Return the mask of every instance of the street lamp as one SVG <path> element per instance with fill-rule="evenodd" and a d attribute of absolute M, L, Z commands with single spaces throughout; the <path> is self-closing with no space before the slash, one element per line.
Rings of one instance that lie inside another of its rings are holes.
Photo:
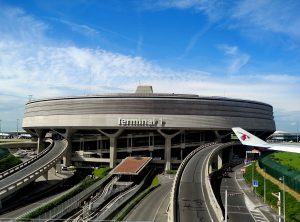
<path fill-rule="evenodd" d="M 277 200 L 278 214 L 278 222 L 281 222 L 281 206 L 280 208 L 281 202 L 281 196 L 279 191 L 278 194 L 274 193 L 271 194 L 276 197 L 278 201 Z"/>
<path fill-rule="evenodd" d="M 18 137 L 18 129 L 19 119 L 17 119 L 17 139 Z"/>
<path fill-rule="evenodd" d="M 286 221 L 285 217 L 286 219 L 285 215 L 286 217 L 285 212 L 285 182 L 284 178 L 285 180 L 284 176 L 280 177 L 279 180 L 283 182 L 283 216 L 284 222 Z"/>
<path fill-rule="evenodd" d="M 297 144 L 299 141 L 299 136 L 298 132 L 299 128 L 299 121 L 297 121 Z"/>

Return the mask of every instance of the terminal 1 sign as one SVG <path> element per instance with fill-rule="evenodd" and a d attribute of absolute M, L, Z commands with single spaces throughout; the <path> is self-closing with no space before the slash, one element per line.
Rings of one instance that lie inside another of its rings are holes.
<path fill-rule="evenodd" d="M 144 127 L 156 127 L 161 126 L 162 128 L 165 124 L 165 120 L 164 122 L 163 118 L 156 118 L 152 117 L 154 118 L 118 118 L 118 125 L 121 126 L 130 126 L 137 127 L 135 126 Z"/>

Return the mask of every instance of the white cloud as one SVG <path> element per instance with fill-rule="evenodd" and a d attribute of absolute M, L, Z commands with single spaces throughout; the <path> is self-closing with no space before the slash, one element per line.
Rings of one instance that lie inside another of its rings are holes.
<path fill-rule="evenodd" d="M 240 52 L 239 48 L 236 46 L 232 46 L 225 44 L 224 44 L 217 45 L 217 49 L 218 48 L 222 51 L 223 51 L 226 56 L 225 61 L 226 59 L 227 65 L 227 72 L 230 74 L 235 74 L 239 72 L 241 68 L 247 64 L 250 59 L 250 55 Z"/>
<path fill-rule="evenodd" d="M 192 93 L 209 96 L 224 96 L 256 100 L 266 102 L 286 111 L 300 111 L 300 104 L 296 102 L 299 94 L 299 82 L 294 82 L 287 84 L 269 80 L 275 77 L 270 74 L 264 79 L 259 75 L 243 75 L 228 79 L 228 76 L 218 77 L 204 70 L 176 70 L 158 65 L 141 57 L 137 57 L 115 53 L 99 49 L 82 48 L 62 43 L 57 43 L 47 37 L 47 32 L 48 25 L 36 20 L 18 9 L 8 9 L 8 13 L 3 9 L 0 13 L 0 28 L 1 32 L 0 39 L 0 112 L 1 118 L 12 124 L 11 129 L 15 126 L 14 120 L 22 117 L 24 104 L 28 99 L 28 95 L 33 95 L 34 99 L 45 97 L 50 97 L 68 95 L 80 95 L 88 93 L 98 93 L 119 91 L 133 92 L 139 82 L 153 85 L 155 92 Z M 228 71 L 234 73 L 247 63 L 250 57 L 240 51 L 237 46 L 222 45 L 220 49 L 232 60 L 228 60 Z M 25 33 L 28 28 L 31 37 L 25 34 L 20 39 L 17 33 Z M 277 78 L 294 78 L 286 74 L 282 75 L 276 74 Z M 6 25 L 7 20 L 11 27 L 14 23 L 13 31 Z M 31 30 L 31 26 L 36 28 Z"/>
<path fill-rule="evenodd" d="M 232 18 L 239 20 L 245 25 L 249 25 L 258 27 L 263 30 L 270 31 L 277 33 L 283 33 L 295 37 L 300 38 L 300 16 L 299 11 L 300 5 L 299 1 L 277 1 L 275 2 L 271 0 L 261 0 L 257 1 L 246 0 L 239 2 L 233 10 Z"/>
<path fill-rule="evenodd" d="M 206 0 L 152 0 L 144 9 L 156 9 L 154 8 L 166 9 L 173 8 L 183 10 L 192 9 L 200 13 L 204 13 L 208 18 L 210 22 L 220 22 L 229 28 L 239 28 L 244 33 L 248 33 L 247 30 L 251 30 L 251 34 L 255 31 L 258 35 L 257 37 L 261 37 L 261 31 L 267 31 L 275 33 L 279 33 L 287 35 L 287 36 L 299 39 L 300 35 L 300 16 L 299 12 L 300 8 L 300 1 L 288 0 L 285 1 L 281 0 L 277 1 L 267 0 L 258 0 L 254 1 L 252 0 L 230 1 Z"/>

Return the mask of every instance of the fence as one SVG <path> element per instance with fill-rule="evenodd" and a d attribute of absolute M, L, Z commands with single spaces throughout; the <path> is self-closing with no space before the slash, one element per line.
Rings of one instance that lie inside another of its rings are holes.
<path fill-rule="evenodd" d="M 278 163 L 271 159 L 270 155 L 267 156 L 262 158 L 259 162 L 259 164 L 261 168 L 266 170 L 266 172 L 275 178 L 279 179 L 279 178 L 284 176 L 284 181 L 287 186 L 296 191 L 299 193 L 300 193 L 300 172 L 299 172 L 288 167 L 282 165 Z"/>

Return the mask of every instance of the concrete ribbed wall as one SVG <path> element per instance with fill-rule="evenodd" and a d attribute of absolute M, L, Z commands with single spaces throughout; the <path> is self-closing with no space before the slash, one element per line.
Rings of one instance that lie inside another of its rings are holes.
<path fill-rule="evenodd" d="M 144 95 L 132 94 L 118 94 L 114 95 L 108 95 L 83 97 L 58 98 L 28 102 L 26 105 L 23 126 L 25 128 L 71 127 L 79 128 L 108 127 L 119 127 L 118 122 L 118 117 L 127 118 L 162 118 L 166 121 L 165 128 L 184 128 L 207 129 L 229 129 L 234 126 L 239 126 L 247 129 L 258 130 L 275 131 L 275 126 L 273 116 L 273 107 L 267 104 L 253 101 L 211 97 L 201 97 L 193 95 L 159 94 L 148 94 Z"/>

